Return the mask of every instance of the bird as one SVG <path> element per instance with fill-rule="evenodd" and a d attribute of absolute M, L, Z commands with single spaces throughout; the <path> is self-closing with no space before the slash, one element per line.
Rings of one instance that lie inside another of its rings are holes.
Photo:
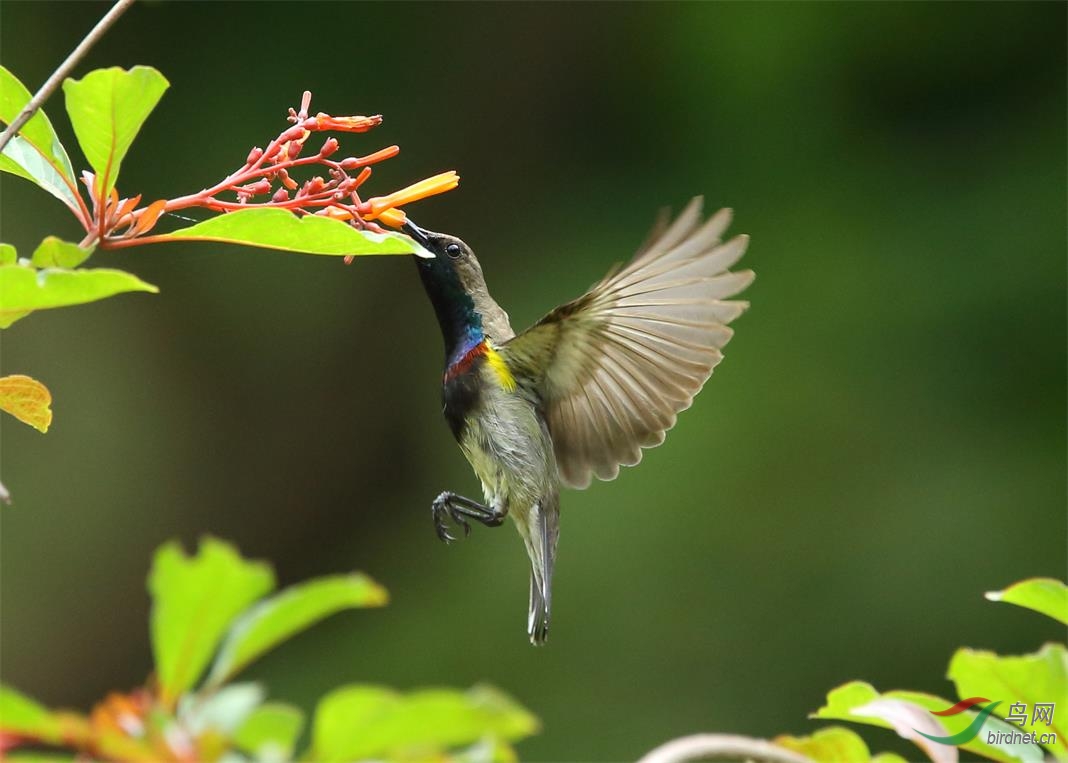
<path fill-rule="evenodd" d="M 625 265 L 617 265 L 580 297 L 554 309 L 518 335 L 505 312 L 489 293 L 480 263 L 469 245 L 455 236 L 423 229 L 408 218 L 400 229 L 418 244 L 414 260 L 443 336 L 445 352 L 442 392 L 444 419 L 482 486 L 483 502 L 445 490 L 432 501 L 432 517 L 438 537 L 448 543 L 470 534 L 471 520 L 493 528 L 512 517 L 531 561 L 527 635 L 535 646 L 546 642 L 550 623 L 553 572 L 559 535 L 559 494 L 562 486 L 584 490 L 593 479 L 613 480 L 623 465 L 633 466 L 642 459 L 642 450 L 658 446 L 709 378 L 733 332 L 728 325 L 746 310 L 749 302 L 732 299 L 755 279 L 752 270 L 730 270 L 747 250 L 748 235 L 721 240 L 733 217 L 729 208 L 702 219 L 702 197 L 695 198 L 674 219 L 663 209 L 645 242 Z"/>

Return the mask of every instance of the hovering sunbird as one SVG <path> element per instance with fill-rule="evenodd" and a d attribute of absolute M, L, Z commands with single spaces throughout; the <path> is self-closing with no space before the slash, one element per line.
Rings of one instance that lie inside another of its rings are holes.
<path fill-rule="evenodd" d="M 447 491 L 433 500 L 432 513 L 438 536 L 447 543 L 457 539 L 451 528 L 470 533 L 470 519 L 495 528 L 511 515 L 525 543 L 531 564 L 528 632 L 532 644 L 545 643 L 550 623 L 551 583 L 559 531 L 559 491 L 561 484 L 582 490 L 592 479 L 614 480 L 621 465 L 632 466 L 641 461 L 642 449 L 659 445 L 709 377 L 734 331 L 727 326 L 749 306 L 747 302 L 727 299 L 744 290 L 755 278 L 752 270 L 729 271 L 747 249 L 748 235 L 720 241 L 732 215 L 724 208 L 702 223 L 702 199 L 696 197 L 671 224 L 663 213 L 647 241 L 624 267 L 614 269 L 582 296 L 553 310 L 521 334 L 514 333 L 506 313 L 489 294 L 481 267 L 470 247 L 457 237 L 422 229 L 409 220 L 401 229 L 425 249 L 414 259 L 443 334 L 445 349 L 443 384 L 444 414 L 454 436 L 483 486 L 484 503 Z"/>

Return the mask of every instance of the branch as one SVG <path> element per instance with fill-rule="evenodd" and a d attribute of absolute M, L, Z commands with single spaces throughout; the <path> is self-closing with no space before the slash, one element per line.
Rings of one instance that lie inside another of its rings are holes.
<path fill-rule="evenodd" d="M 25 124 L 42 106 L 69 73 L 135 0 L 117 0 L 111 9 L 86 36 L 34 95 L 18 115 L 0 135 L 0 153 Z"/>
<path fill-rule="evenodd" d="M 813 763 L 811 759 L 764 740 L 735 735 L 721 734 L 697 734 L 670 741 L 651 751 L 641 758 L 637 763 L 683 763 L 687 761 L 710 760 L 754 761 L 758 763 Z"/>

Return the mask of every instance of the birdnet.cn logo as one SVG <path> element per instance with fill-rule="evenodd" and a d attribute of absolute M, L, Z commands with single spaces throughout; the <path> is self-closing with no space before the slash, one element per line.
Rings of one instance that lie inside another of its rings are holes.
<path fill-rule="evenodd" d="M 1002 720 L 1022 727 L 1030 721 L 1031 731 L 1001 730 L 986 730 L 982 740 L 991 745 L 1016 744 L 1032 744 L 1049 745 L 1055 743 L 1057 736 L 1055 732 L 1042 732 L 1039 726 L 1052 727 L 1055 703 L 1035 702 L 1029 717 L 1026 703 L 1014 702 L 1009 707 L 1009 712 Z M 951 707 L 941 711 L 931 711 L 933 715 L 945 717 L 958 715 L 976 706 L 981 708 L 968 726 L 955 734 L 947 736 L 936 736 L 914 729 L 918 733 L 930 740 L 942 744 L 958 746 L 969 743 L 982 733 L 984 724 L 992 713 L 1002 702 L 980 697 L 972 697 L 961 701 Z"/>

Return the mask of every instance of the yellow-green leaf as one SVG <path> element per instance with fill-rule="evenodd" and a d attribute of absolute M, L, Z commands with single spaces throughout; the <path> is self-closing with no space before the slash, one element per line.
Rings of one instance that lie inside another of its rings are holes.
<path fill-rule="evenodd" d="M 417 750 L 424 755 L 470 744 L 487 737 L 507 741 L 513 741 L 535 733 L 539 724 L 532 714 L 506 695 L 489 687 L 476 687 L 466 692 L 444 689 L 429 689 L 403 694 L 378 686 L 352 685 L 334 691 L 319 701 L 313 725 L 313 746 L 311 758 L 322 763 L 381 758 L 395 759 Z"/>
<path fill-rule="evenodd" d="M 954 682 L 961 697 L 981 696 L 1002 702 L 997 711 L 1003 718 L 1011 715 L 1011 704 L 1018 703 L 1025 705 L 1026 721 L 1020 725 L 1013 724 L 1010 728 L 1018 731 L 1056 734 L 1056 742 L 1045 745 L 1058 759 L 1068 760 L 1068 749 L 1064 735 L 1068 728 L 1063 715 L 1068 709 L 1068 650 L 1062 644 L 1046 644 L 1039 652 L 1020 656 L 1001 656 L 989 651 L 962 648 L 955 653 L 950 663 L 947 677 Z M 1035 703 L 1054 703 L 1053 721 L 1048 725 L 1041 721 L 1033 723 Z M 1063 714 L 1059 719 L 1056 714 L 1057 709 Z"/>
<path fill-rule="evenodd" d="M 0 685 L 0 732 L 47 742 L 58 742 L 61 738 L 61 718 L 33 700 L 9 687 Z"/>
<path fill-rule="evenodd" d="M 856 710 L 882 697 L 906 701 L 932 712 L 940 712 L 957 704 L 937 696 L 919 692 L 896 690 L 880 693 L 869 683 L 854 681 L 838 687 L 827 694 L 826 704 L 810 716 L 814 718 L 842 720 L 856 722 L 892 729 L 891 724 L 885 719 L 870 715 L 856 714 Z M 1014 728 L 992 715 L 984 722 L 983 731 L 969 742 L 961 744 L 960 748 L 981 756 L 1004 763 L 1042 763 L 1043 754 L 1039 746 L 1028 744 L 987 743 L 987 732 L 1008 732 Z M 956 734 L 968 728 L 979 712 L 975 710 L 968 710 L 957 714 L 938 718 L 939 723 L 945 728 L 948 735 Z"/>
<path fill-rule="evenodd" d="M 232 627 L 217 657 L 208 680 L 209 685 L 221 684 L 256 659 L 285 640 L 329 616 L 342 610 L 385 605 L 388 599 L 387 591 L 364 574 L 353 574 L 327 577 L 292 586 L 252 607 Z"/>
<path fill-rule="evenodd" d="M 347 223 L 321 216 L 309 215 L 301 218 L 286 210 L 274 208 L 235 211 L 210 218 L 195 225 L 165 234 L 166 239 L 212 241 L 255 246 L 302 253 L 339 256 L 364 255 L 412 254 L 417 250 L 411 239 L 396 233 L 379 234 L 357 230 Z"/>
<path fill-rule="evenodd" d="M 988 600 L 1007 602 L 1039 612 L 1068 625 L 1068 588 L 1063 581 L 1051 578 L 1031 578 L 1016 583 L 1001 591 L 988 592 L 984 595 Z"/>
<path fill-rule="evenodd" d="M 235 734 L 234 741 L 241 749 L 260 760 L 292 760 L 296 745 L 303 727 L 303 715 L 299 708 L 279 703 L 269 703 L 261 706 L 252 712 Z"/>
<path fill-rule="evenodd" d="M 840 726 L 830 726 L 816 731 L 811 736 L 801 737 L 782 735 L 772 739 L 773 743 L 790 750 L 799 753 L 820 763 L 868 763 L 871 759 L 870 751 L 863 739 L 850 729 Z"/>
<path fill-rule="evenodd" d="M 232 621 L 252 603 L 274 588 L 274 573 L 266 563 L 246 561 L 231 545 L 212 538 L 205 538 L 195 556 L 187 557 L 177 542 L 167 543 L 157 551 L 148 583 L 153 602 L 150 620 L 152 643 L 161 695 L 165 704 L 170 704 L 195 684 Z"/>
<path fill-rule="evenodd" d="M 94 191 L 97 197 L 107 196 L 116 183 L 123 160 L 135 137 L 169 85 L 165 77 L 152 67 L 136 66 L 129 70 L 114 67 L 92 71 L 80 80 L 66 79 L 63 85 L 68 113 L 77 138 L 87 159 L 95 171 Z"/>
<path fill-rule="evenodd" d="M 24 125 L 17 134 L 5 147 L 0 160 L 0 170 L 7 171 L 30 180 L 58 198 L 74 210 L 78 210 L 76 179 L 69 158 L 43 109 L 39 109 Z M 0 66 L 0 120 L 5 126 L 11 124 L 31 98 L 29 90 L 6 67 Z"/>
<path fill-rule="evenodd" d="M 138 291 L 156 293 L 157 287 L 142 281 L 134 275 L 115 269 L 87 269 L 69 270 L 57 268 L 49 268 L 41 270 L 19 265 L 0 266 L 0 328 L 6 328 L 15 321 L 33 311 L 88 303 L 126 292 Z"/>
<path fill-rule="evenodd" d="M 10 375 L 0 378 L 0 409 L 9 413 L 19 420 L 33 427 L 43 433 L 47 432 L 52 420 L 52 412 L 50 407 L 52 400 L 49 390 L 40 382 L 28 376 L 22 375 Z"/>
<path fill-rule="evenodd" d="M 17 262 L 17 253 L 16 248 L 12 245 L 4 243 L 0 243 L 0 266 L 14 264 Z"/>
<path fill-rule="evenodd" d="M 76 244 L 64 241 L 54 236 L 47 236 L 32 254 L 31 263 L 35 268 L 75 268 L 87 259 L 95 249 L 95 245 L 87 249 L 83 249 Z"/>

